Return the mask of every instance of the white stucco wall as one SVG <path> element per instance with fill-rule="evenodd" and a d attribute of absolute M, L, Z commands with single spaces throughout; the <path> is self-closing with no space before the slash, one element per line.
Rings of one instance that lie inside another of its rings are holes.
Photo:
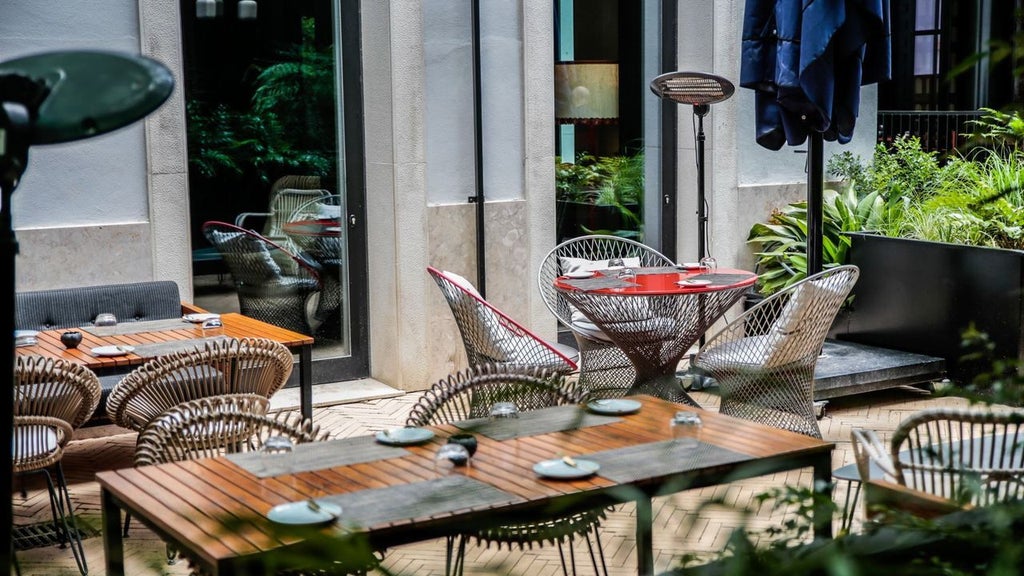
<path fill-rule="evenodd" d="M 434 204 L 466 203 L 468 198 L 476 194 L 476 184 L 472 26 L 471 4 L 461 0 L 433 0 L 424 6 L 423 15 L 426 103 L 425 126 L 427 170 L 428 202 Z M 481 4 L 481 57 L 483 164 L 485 195 L 489 202 L 523 198 L 523 139 L 522 30 L 521 2 L 509 0 L 493 0 Z"/>
<path fill-rule="evenodd" d="M 59 227 L 146 221 L 148 216 L 146 153 L 143 123 L 136 124 L 106 135 L 66 144 L 32 147 L 29 165 L 12 201 L 15 228 Z M 132 0 L 107 0 L 91 2 L 89 9 L 69 10 L 68 3 L 51 0 L 6 0 L 0 9 L 0 61 L 44 51 L 80 49 L 100 49 L 139 54 L 140 36 L 137 1 Z"/>

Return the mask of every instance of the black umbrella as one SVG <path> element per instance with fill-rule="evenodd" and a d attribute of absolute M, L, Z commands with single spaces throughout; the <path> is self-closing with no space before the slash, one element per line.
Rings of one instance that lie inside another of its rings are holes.
<path fill-rule="evenodd" d="M 755 90 L 756 141 L 767 149 L 778 150 L 785 144 L 796 146 L 808 141 L 808 276 L 822 269 L 822 233 L 823 139 L 846 144 L 852 137 L 859 108 L 861 86 L 890 78 L 889 0 L 746 0 L 744 21 L 740 86 Z"/>

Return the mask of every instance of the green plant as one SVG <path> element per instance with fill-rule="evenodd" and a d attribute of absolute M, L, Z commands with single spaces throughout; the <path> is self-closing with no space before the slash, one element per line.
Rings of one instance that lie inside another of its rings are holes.
<path fill-rule="evenodd" d="M 251 170 L 262 183 L 283 172 L 324 175 L 332 170 L 336 161 L 335 140 L 333 47 L 315 48 L 312 39 L 312 18 L 304 22 L 304 38 L 302 43 L 281 53 L 278 62 L 265 67 L 255 78 L 250 105 L 247 109 L 193 99 L 186 106 L 190 166 L 203 177 L 223 175 L 239 177 Z"/>
<path fill-rule="evenodd" d="M 556 157 L 556 199 L 560 201 L 583 202 L 591 202 L 596 190 L 603 177 L 596 164 L 596 159 L 585 151 L 577 154 L 574 162 L 563 162 L 561 157 Z"/>
<path fill-rule="evenodd" d="M 767 223 L 755 223 L 748 234 L 747 243 L 760 247 L 755 253 L 759 275 L 758 290 L 762 295 L 768 295 L 807 277 L 806 249 L 807 245 L 807 201 L 801 201 L 790 204 L 772 213 Z M 822 261 L 825 268 L 845 264 L 851 240 L 843 233 L 871 229 L 879 225 L 883 217 L 885 205 L 878 193 L 873 191 L 860 199 L 852 186 L 841 192 L 829 189 L 823 192 L 822 247 Z"/>
<path fill-rule="evenodd" d="M 616 210 L 624 227 L 617 229 L 604 229 L 583 227 L 584 232 L 591 234 L 607 234 L 638 239 L 642 238 L 642 220 L 636 208 L 642 204 L 644 189 L 644 157 L 642 153 L 619 156 L 609 156 L 596 158 L 588 153 L 578 153 L 574 163 L 566 163 L 556 156 L 556 199 L 561 202 L 571 202 L 591 204 Z"/>

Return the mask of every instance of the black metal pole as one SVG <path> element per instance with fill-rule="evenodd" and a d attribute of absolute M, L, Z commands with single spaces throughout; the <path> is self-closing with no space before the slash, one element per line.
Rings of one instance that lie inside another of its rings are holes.
<path fill-rule="evenodd" d="M 703 118 L 709 112 L 710 106 L 705 104 L 694 105 L 694 113 L 698 119 L 698 129 L 696 138 L 697 166 L 697 212 L 698 248 L 698 260 L 707 256 L 706 245 L 708 218 L 706 212 L 705 189 L 705 135 L 703 127 Z"/>
<path fill-rule="evenodd" d="M 823 268 L 823 142 L 823 137 L 821 133 L 811 131 L 809 138 L 808 148 L 807 219 L 807 276 L 819 273 Z"/>
<path fill-rule="evenodd" d="M 677 217 L 676 210 L 678 193 L 677 186 L 677 130 L 678 104 L 669 99 L 663 99 L 662 105 L 661 140 L 662 179 L 661 226 L 660 251 L 675 262 L 676 258 L 677 228 Z M 667 72 L 676 69 L 678 44 L 678 0 L 664 0 L 661 4 L 661 69 Z"/>
<path fill-rule="evenodd" d="M 0 252 L 2 275 L 0 291 L 4 302 L 3 309 L 8 310 L 4 317 L 0 345 L 4 350 L 0 364 L 0 374 L 4 374 L 4 380 L 12 384 L 12 395 L 13 390 L 15 338 L 15 269 L 18 246 L 14 231 L 11 202 L 14 191 L 27 165 L 28 153 L 28 131 L 31 125 L 29 110 L 22 104 L 0 101 L 0 204 Z M 2 484 L 0 488 L 8 497 L 0 515 L 0 542 L 5 541 L 9 543 L 6 548 L 0 547 L 0 569 L 9 574 L 13 565 L 13 544 L 12 533 L 13 515 L 12 486 L 13 466 L 12 462 L 13 410 L 0 410 L 3 414 L 0 424 L 0 448 L 7 453 L 3 459 L 5 470 L 2 474 Z"/>
<path fill-rule="evenodd" d="M 483 171 L 482 116 L 481 62 L 480 7 L 480 0 L 472 0 L 472 19 L 474 114 L 475 169 L 476 194 L 472 199 L 476 204 L 476 245 L 477 275 L 478 289 L 482 297 L 486 298 L 485 218 L 485 197 Z"/>

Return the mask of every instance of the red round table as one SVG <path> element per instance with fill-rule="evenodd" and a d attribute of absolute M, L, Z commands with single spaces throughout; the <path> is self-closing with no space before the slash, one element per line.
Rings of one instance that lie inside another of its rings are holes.
<path fill-rule="evenodd" d="M 676 375 L 678 363 L 698 338 L 740 298 L 757 279 L 756 274 L 745 270 L 722 269 L 712 272 L 702 269 L 688 270 L 662 267 L 633 269 L 636 277 L 619 277 L 617 270 L 596 271 L 590 278 L 557 277 L 554 283 L 555 288 L 626 354 L 636 368 L 636 379 L 628 394 L 648 394 L 674 401 L 698 406 L 683 389 Z"/>

